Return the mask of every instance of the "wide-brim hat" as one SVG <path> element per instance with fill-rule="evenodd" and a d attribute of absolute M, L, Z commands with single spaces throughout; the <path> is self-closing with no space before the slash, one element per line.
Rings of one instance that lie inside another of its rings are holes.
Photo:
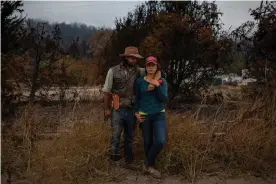
<path fill-rule="evenodd" d="M 137 47 L 135 47 L 129 46 L 131 47 L 126 47 L 125 50 L 126 51 L 122 54 L 119 55 L 122 57 L 133 57 L 141 59 L 142 59 L 144 58 L 140 55 Z"/>

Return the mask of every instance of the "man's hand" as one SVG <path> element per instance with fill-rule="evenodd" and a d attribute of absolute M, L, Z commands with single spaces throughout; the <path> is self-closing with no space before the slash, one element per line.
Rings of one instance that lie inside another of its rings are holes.
<path fill-rule="evenodd" d="M 150 82 L 150 84 L 154 85 L 155 87 L 159 87 L 160 85 L 159 81 L 154 79 L 153 78 Z"/>
<path fill-rule="evenodd" d="M 145 118 L 141 115 L 139 113 L 135 113 L 135 115 L 139 123 L 140 123 L 144 122 Z"/>
<path fill-rule="evenodd" d="M 111 116 L 111 110 L 109 109 L 105 109 L 104 114 L 105 121 L 109 119 Z"/>
<path fill-rule="evenodd" d="M 109 93 L 105 93 L 104 96 L 104 120 L 107 121 L 111 116 L 111 94 Z"/>
<path fill-rule="evenodd" d="M 161 72 L 162 71 L 157 71 L 154 77 L 154 79 L 158 80 L 161 79 L 161 75 L 162 77 Z"/>

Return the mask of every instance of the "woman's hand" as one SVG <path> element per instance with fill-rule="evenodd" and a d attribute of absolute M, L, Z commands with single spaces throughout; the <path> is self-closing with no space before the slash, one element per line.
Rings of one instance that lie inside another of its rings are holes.
<path fill-rule="evenodd" d="M 141 115 L 139 113 L 135 113 L 135 115 L 139 123 L 144 122 L 145 118 Z"/>
<path fill-rule="evenodd" d="M 159 87 L 160 85 L 159 81 L 154 79 L 153 78 L 150 82 L 150 84 L 155 85 L 153 86 Z"/>

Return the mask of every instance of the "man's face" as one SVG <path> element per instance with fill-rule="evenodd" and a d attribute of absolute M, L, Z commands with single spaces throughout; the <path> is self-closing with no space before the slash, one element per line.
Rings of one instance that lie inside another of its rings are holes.
<path fill-rule="evenodd" d="M 126 57 L 127 63 L 131 66 L 132 66 L 136 65 L 137 61 L 137 58 L 133 57 Z"/>

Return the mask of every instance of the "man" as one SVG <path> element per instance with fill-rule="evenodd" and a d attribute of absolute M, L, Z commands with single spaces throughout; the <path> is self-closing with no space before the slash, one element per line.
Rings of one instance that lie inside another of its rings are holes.
<path fill-rule="evenodd" d="M 133 137 L 136 120 L 134 113 L 133 105 L 134 101 L 134 85 L 136 78 L 145 75 L 145 68 L 139 68 L 136 64 L 138 59 L 144 58 L 139 54 L 137 47 L 126 47 L 124 54 L 120 54 L 121 57 L 123 57 L 123 62 L 116 66 L 110 68 L 107 74 L 103 90 L 104 94 L 104 98 L 105 118 L 107 119 L 111 117 L 111 121 L 112 135 L 110 149 L 110 157 L 111 161 L 116 162 L 120 159 L 119 156 L 119 146 L 121 133 L 124 129 L 124 153 L 125 159 L 127 166 L 133 167 L 133 152 L 132 147 Z M 155 77 L 155 79 L 160 79 L 162 73 L 158 72 Z M 151 83 L 148 88 L 148 89 L 153 91 L 154 87 Z M 111 106 L 112 102 L 113 100 L 113 106 Z"/>

